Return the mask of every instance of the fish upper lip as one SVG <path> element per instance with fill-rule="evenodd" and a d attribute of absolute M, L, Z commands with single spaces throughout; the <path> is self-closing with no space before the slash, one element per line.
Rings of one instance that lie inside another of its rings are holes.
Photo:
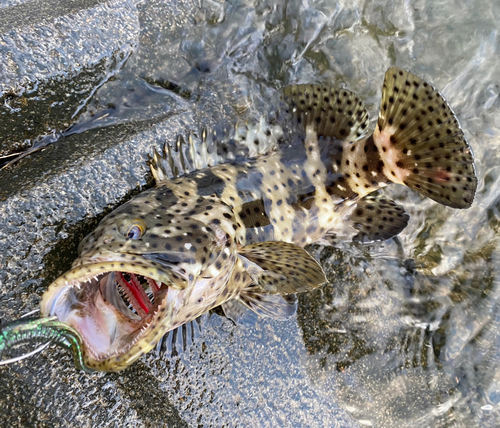
<path fill-rule="evenodd" d="M 105 267 L 103 271 L 98 271 L 99 274 L 108 271 L 118 271 L 131 272 L 150 277 L 163 283 L 169 283 L 169 286 L 178 289 L 187 288 L 189 279 L 180 272 L 172 272 L 172 268 L 177 264 L 173 261 L 164 260 L 160 257 L 157 257 L 157 253 L 153 252 L 147 253 L 121 253 L 118 258 L 115 253 L 112 252 L 103 256 L 88 256 L 90 257 L 81 256 L 73 263 L 72 267 L 65 275 L 70 275 L 74 272 L 80 269 L 88 269 L 97 265 Z M 150 263 L 155 264 L 154 269 L 161 270 L 163 278 L 159 277 L 155 278 L 155 276 L 158 272 L 149 271 L 143 266 L 137 265 L 137 260 L 141 260 L 147 264 Z"/>

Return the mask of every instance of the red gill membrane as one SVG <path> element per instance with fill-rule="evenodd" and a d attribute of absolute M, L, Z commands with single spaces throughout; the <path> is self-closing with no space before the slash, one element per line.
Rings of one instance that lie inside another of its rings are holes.
<path fill-rule="evenodd" d="M 139 316 L 144 317 L 152 308 L 152 304 L 149 298 L 145 292 L 136 275 L 131 273 L 130 276 L 130 282 L 126 280 L 121 272 L 117 272 L 116 278 L 119 285 L 121 285 L 122 289 L 125 293 L 127 298 L 137 312 Z"/>

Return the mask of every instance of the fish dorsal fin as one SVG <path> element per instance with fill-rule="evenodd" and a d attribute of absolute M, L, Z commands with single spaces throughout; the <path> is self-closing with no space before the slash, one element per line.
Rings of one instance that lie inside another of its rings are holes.
<path fill-rule="evenodd" d="M 254 282 L 266 293 L 292 294 L 311 290 L 327 282 L 324 272 L 318 262 L 302 248 L 294 244 L 278 241 L 270 241 L 248 245 L 240 249 L 239 253 L 248 272 Z"/>
<path fill-rule="evenodd" d="M 237 324 L 244 324 L 249 325 L 254 324 L 259 316 L 263 317 L 267 317 L 278 320 L 286 320 L 292 317 L 296 312 L 297 308 L 297 304 L 295 295 L 282 296 L 278 294 L 270 294 L 262 293 L 262 290 L 255 284 L 251 284 L 240 292 L 239 298 L 226 301 L 222 306 L 225 315 L 230 319 Z"/>
<path fill-rule="evenodd" d="M 203 129 L 200 137 L 193 131 L 188 132 L 187 141 L 182 135 L 178 135 L 175 144 L 165 143 L 161 154 L 155 149 L 153 156 L 149 156 L 149 164 L 156 183 L 186 175 L 194 171 L 226 162 L 241 157 L 252 158 L 269 152 L 277 148 L 278 142 L 284 133 L 279 125 L 269 125 L 262 116 L 258 123 L 246 123 L 238 122 L 233 129 L 211 130 Z"/>
<path fill-rule="evenodd" d="M 373 136 L 375 144 L 384 162 L 384 173 L 390 180 L 405 185 L 442 204 L 456 208 L 467 208 L 472 204 L 477 184 L 472 152 L 453 112 L 439 91 L 426 81 L 405 70 L 393 67 L 386 72 L 383 88 L 381 108 L 377 126 Z"/>
<path fill-rule="evenodd" d="M 291 107 L 293 113 L 304 127 L 313 126 L 319 136 L 332 137 L 343 140 L 354 141 L 363 137 L 366 133 L 369 123 L 368 114 L 361 100 L 351 91 L 344 89 L 335 89 L 327 86 L 307 84 L 287 86 L 284 90 L 284 97 Z"/>
<path fill-rule="evenodd" d="M 359 201 L 354 208 L 349 218 L 354 228 L 360 232 L 352 238 L 353 242 L 358 242 L 365 243 L 390 239 L 400 233 L 407 225 L 409 217 L 404 208 L 385 196 L 377 195 L 365 197 Z"/>

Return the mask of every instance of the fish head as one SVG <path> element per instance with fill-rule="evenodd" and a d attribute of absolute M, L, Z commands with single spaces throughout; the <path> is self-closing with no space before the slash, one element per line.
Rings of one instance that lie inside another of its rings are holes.
<path fill-rule="evenodd" d="M 105 217 L 94 231 L 81 242 L 78 256 L 70 270 L 55 280 L 44 294 L 41 304 L 42 316 L 55 316 L 78 331 L 82 337 L 85 365 L 94 370 L 119 371 L 153 348 L 166 332 L 194 319 L 215 305 L 229 280 L 237 260 L 236 244 L 234 238 L 234 218 L 230 208 L 213 197 L 199 197 L 187 182 L 175 189 L 165 185 L 143 192 Z"/>

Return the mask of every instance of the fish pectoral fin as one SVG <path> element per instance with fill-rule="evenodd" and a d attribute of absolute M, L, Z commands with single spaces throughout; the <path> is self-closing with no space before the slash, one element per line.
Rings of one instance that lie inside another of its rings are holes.
<path fill-rule="evenodd" d="M 278 320 L 286 320 L 292 317 L 296 313 L 297 307 L 297 303 L 295 295 L 290 295 L 282 296 L 278 294 L 268 294 L 262 293 L 259 287 L 254 283 L 242 290 L 238 298 L 225 302 L 222 306 L 225 315 L 230 319 L 237 324 L 252 325 L 257 321 L 258 316 L 272 318 Z"/>
<path fill-rule="evenodd" d="M 328 282 L 321 266 L 312 256 L 299 246 L 289 243 L 277 241 L 268 241 L 245 246 L 239 250 L 240 256 L 254 282 L 263 292 L 271 294 L 291 294 L 308 291 L 318 287 Z"/>
<path fill-rule="evenodd" d="M 374 196 L 368 196 L 360 200 L 354 207 L 350 214 L 349 221 L 359 233 L 352 238 L 353 242 L 358 242 L 365 243 L 386 240 L 398 235 L 407 225 L 409 217 L 404 208 L 385 196 L 376 195 Z"/>
<path fill-rule="evenodd" d="M 383 87 L 381 108 L 373 139 L 383 162 L 383 171 L 387 178 L 396 183 L 403 184 L 444 205 L 456 208 L 468 208 L 473 202 L 477 184 L 472 152 L 453 112 L 439 91 L 426 81 L 407 71 L 392 66 L 386 73 Z"/>
<path fill-rule="evenodd" d="M 369 120 L 367 111 L 362 102 L 353 92 L 345 89 L 337 89 L 321 85 L 306 84 L 288 86 L 284 90 L 284 96 L 291 108 L 292 113 L 303 126 L 304 130 L 309 126 L 313 127 L 318 136 L 331 137 L 343 140 L 352 141 L 360 139 L 365 135 L 368 128 Z"/>

